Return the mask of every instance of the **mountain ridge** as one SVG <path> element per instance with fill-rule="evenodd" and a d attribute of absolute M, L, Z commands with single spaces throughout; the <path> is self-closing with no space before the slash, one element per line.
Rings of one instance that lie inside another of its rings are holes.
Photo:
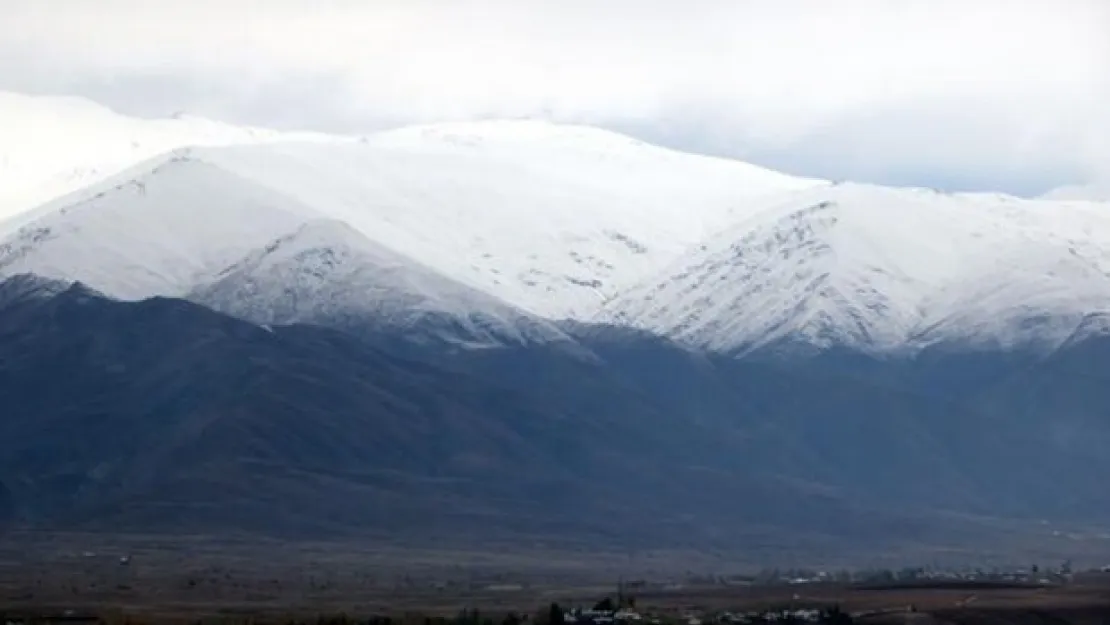
<path fill-rule="evenodd" d="M 804 184 L 802 189 L 757 192 L 736 209 L 722 195 L 701 223 L 677 235 L 633 230 L 653 221 L 630 213 L 632 205 L 596 211 L 597 197 L 550 222 L 537 188 L 504 176 L 519 158 L 485 154 L 485 144 L 456 146 L 447 130 L 425 139 L 426 129 L 385 133 L 404 146 L 380 151 L 373 143 L 305 143 L 181 150 L 141 165 L 129 175 L 60 200 L 7 225 L 21 225 L 1 243 L 0 270 L 5 275 L 30 271 L 57 278 L 80 280 L 116 296 L 181 295 L 208 283 L 222 267 L 310 219 L 329 218 L 345 222 L 375 241 L 451 279 L 537 316 L 636 324 L 711 349 L 744 353 L 782 342 L 824 350 L 839 341 L 859 350 L 916 350 L 937 342 L 1042 343 L 1047 350 L 1065 340 L 1087 311 L 1100 308 L 1110 289 L 1109 223 L 1097 203 L 1031 201 L 993 194 L 945 194 L 923 189 L 896 189 L 854 184 Z M 162 213 L 150 213 L 135 199 L 161 170 L 204 169 L 177 197 L 148 201 Z M 74 243 L 38 260 L 20 258 L 41 248 L 57 246 L 58 229 L 101 215 L 102 226 L 63 238 Z M 443 160 L 484 173 L 464 182 L 457 170 L 438 181 L 422 166 Z M 184 225 L 199 221 L 212 224 L 208 235 L 183 238 L 160 223 L 172 217 Z M 537 204 L 534 211 L 489 209 L 489 193 L 499 194 Z M 193 214 L 209 196 L 241 206 L 203 218 Z M 533 139 L 510 136 L 508 156 L 517 157 L 516 145 Z M 712 290 L 696 294 L 683 281 L 692 279 Z M 123 210 L 132 222 L 124 232 L 107 222 L 121 221 Z M 141 251 L 155 248 L 174 251 L 162 259 Z M 699 308 L 697 318 L 682 319 L 681 309 Z M 579 179 L 593 189 L 597 171 Z M 361 171 L 375 171 L 382 179 L 367 181 Z M 256 197 L 257 213 L 241 198 Z M 717 233 L 700 237 L 715 222 Z M 641 189 L 624 200 L 637 203 Z M 466 128 L 496 128 L 486 122 Z M 551 171 L 569 171 L 564 162 Z"/>
<path fill-rule="evenodd" d="M 70 198 L 76 200 L 27 222 L 0 241 L 0 274 L 35 273 L 51 278 L 80 281 L 116 297 L 136 299 L 158 295 L 182 295 L 193 283 L 314 214 L 309 208 L 260 187 L 243 183 L 238 177 L 183 153 L 148 161 L 106 187 Z"/>
<path fill-rule="evenodd" d="M 372 239 L 461 282 L 535 314 L 553 318 L 588 315 L 599 302 L 696 241 L 709 229 L 728 220 L 742 198 L 778 193 L 778 185 L 805 186 L 813 183 L 758 170 L 757 180 L 771 179 L 771 187 L 750 181 L 751 165 L 701 157 L 636 144 L 596 164 L 564 159 L 562 149 L 526 142 L 508 149 L 456 149 L 449 142 L 443 147 L 435 140 L 431 146 L 378 146 L 373 142 L 306 142 L 182 150 L 145 168 L 211 166 L 213 180 L 199 180 L 180 194 L 202 207 L 204 186 L 220 187 L 219 195 L 265 195 L 275 204 L 300 207 L 296 212 L 345 221 Z M 32 231 L 55 219 L 69 207 L 62 200 L 7 222 L 9 244 L 15 227 Z M 69 197 L 84 202 L 150 174 L 141 167 L 132 175 Z M 72 267 L 64 277 L 94 282 Z M 107 231 L 85 237 L 102 239 L 114 237 Z M 161 238 L 155 224 L 148 224 L 152 238 Z M 694 213 L 684 211 L 679 203 L 696 206 Z M 186 217 L 183 206 L 174 209 L 179 219 Z M 132 298 L 138 294 L 127 290 L 116 295 Z M 170 239 L 159 243 L 171 250 L 175 243 Z M 144 293 L 179 294 L 180 289 Z M 562 132 L 559 126 L 543 125 L 551 131 Z M 499 128 L 492 121 L 479 128 Z M 266 213 L 255 216 L 264 225 Z M 111 239 L 97 244 L 111 247 Z M 137 221 L 131 230 L 142 231 Z"/>
<path fill-rule="evenodd" d="M 481 122 L 395 130 L 355 140 L 286 141 L 177 149 L 0 224 L 0 405 L 17 407 L 0 418 L 0 433 L 13 451 L 0 458 L 3 515 L 29 526 L 320 534 L 366 530 L 382 536 L 541 539 L 749 548 L 756 534 L 785 550 L 798 535 L 848 551 L 921 543 L 934 548 L 1000 538 L 1033 548 L 1055 545 L 1046 528 L 1101 527 L 1110 516 L 1110 503 L 1099 477 L 1110 472 L 1107 380 L 1110 295 L 1110 215 L 1100 203 L 1047 201 L 789 178 L 741 163 L 677 153 L 600 130 L 535 122 Z"/>
<path fill-rule="evenodd" d="M 691 250 L 665 270 L 607 303 L 597 320 L 636 325 L 710 350 L 744 354 L 784 341 L 821 350 L 839 345 L 861 351 L 888 352 L 917 351 L 938 342 L 999 344 L 1004 349 L 1040 343 L 1050 351 L 1073 331 L 1082 315 L 1110 300 L 1110 258 L 1103 243 L 1110 240 L 1110 216 L 1095 205 L 1069 205 L 1071 213 L 1050 212 L 1054 204 L 982 195 L 948 195 L 913 189 L 893 189 L 848 183 L 806 191 L 725 230 Z M 1041 317 L 1045 323 L 1028 331 L 1028 322 Z"/>
<path fill-rule="evenodd" d="M 148 119 L 125 116 L 86 98 L 20 94 L 0 89 L 0 221 L 55 198 L 99 182 L 139 162 L 173 150 L 193 145 L 221 145 L 288 140 L 322 141 L 353 140 L 312 132 L 285 132 L 227 124 L 193 116 L 161 119 Z"/>
<path fill-rule="evenodd" d="M 311 323 L 349 329 L 381 324 L 412 335 L 413 340 L 430 331 L 432 340 L 458 343 L 462 347 L 477 348 L 509 342 L 523 344 L 534 342 L 571 342 L 548 321 L 523 313 L 489 295 L 450 280 L 411 259 L 378 245 L 345 223 L 329 219 L 316 219 L 277 239 L 220 272 L 211 283 L 195 288 L 187 297 L 208 307 L 263 325 L 288 325 L 294 323 Z"/>

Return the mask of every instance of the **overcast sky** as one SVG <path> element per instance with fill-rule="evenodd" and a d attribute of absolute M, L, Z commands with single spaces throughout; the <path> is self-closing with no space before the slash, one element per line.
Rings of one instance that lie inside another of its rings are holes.
<path fill-rule="evenodd" d="M 271 126 L 359 132 L 407 123 L 457 119 L 532 116 L 602 125 L 683 149 L 729 155 L 800 174 L 957 189 L 995 189 L 1030 195 L 1058 185 L 1110 179 L 1110 0 L 303 0 L 0 0 L 0 89 L 89 96 L 123 112 L 157 117 L 183 110 L 225 120 Z"/>

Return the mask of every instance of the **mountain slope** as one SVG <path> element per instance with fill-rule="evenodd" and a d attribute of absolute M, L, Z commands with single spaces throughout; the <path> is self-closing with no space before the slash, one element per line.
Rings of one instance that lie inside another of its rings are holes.
<path fill-rule="evenodd" d="M 182 115 L 169 119 L 139 119 L 118 114 L 89 100 L 71 97 L 35 96 L 0 91 L 0 221 L 48 201 L 100 181 L 135 164 L 171 150 L 194 145 L 224 145 L 289 140 L 335 141 L 340 139 L 314 133 L 285 133 L 255 128 L 240 127 Z"/>
<path fill-rule="evenodd" d="M 46 279 L 30 274 L 20 274 L 0 282 L 0 310 L 10 306 L 15 306 L 31 301 L 35 301 L 49 298 L 65 291 L 71 286 L 67 282 Z"/>
<path fill-rule="evenodd" d="M 340 221 L 314 220 L 265 246 L 221 272 L 212 284 L 200 286 L 189 298 L 214 309 L 261 324 L 272 325 L 311 323 L 350 330 L 406 333 L 413 341 L 430 334 L 433 339 L 478 346 L 571 340 L 549 322 L 524 314 L 484 293 L 452 281 L 410 259 L 379 245 Z"/>
<path fill-rule="evenodd" d="M 392 358 L 334 331 L 307 327 L 263 329 L 182 301 L 157 299 L 134 303 L 105 300 L 77 285 L 55 297 L 5 309 L 0 324 L 0 399 L 9 407 L 0 426 L 8 448 L 0 462 L 0 481 L 8 485 L 24 519 L 48 525 L 109 524 L 151 528 L 243 527 L 317 532 L 330 525 L 348 530 L 362 524 L 377 530 L 438 523 L 437 505 L 447 505 L 455 522 L 472 524 L 488 515 L 515 515 L 495 502 L 512 494 L 521 505 L 527 502 L 524 492 L 569 480 L 592 461 L 580 445 L 592 435 L 590 425 L 532 406 L 509 392 L 424 365 Z M 275 518 L 274 501 L 297 502 L 306 513 Z M 561 453 L 579 459 L 569 470 L 552 460 Z M 515 466 L 519 480 L 505 480 Z"/>
<path fill-rule="evenodd" d="M 553 318 L 590 315 L 603 300 L 669 261 L 718 226 L 747 211 L 745 201 L 815 184 L 737 162 L 673 152 L 600 130 L 535 122 L 500 121 L 391 131 L 357 142 L 320 141 L 189 149 L 156 160 L 1 224 L 0 232 L 9 234 L 0 264 L 3 275 L 26 272 L 81 281 L 120 297 L 181 293 L 206 281 L 218 270 L 297 225 L 290 215 L 325 217 L 345 222 L 371 239 L 444 275 L 530 312 Z"/>
<path fill-rule="evenodd" d="M 841 367 L 800 367 L 704 355 L 658 337 L 625 329 L 569 324 L 563 330 L 595 357 L 587 360 L 547 343 L 507 345 L 498 349 L 460 350 L 424 346 L 403 354 L 385 326 L 355 335 L 316 326 L 281 326 L 265 329 L 181 300 L 111 301 L 78 285 L 52 296 L 21 299 L 0 309 L 0 401 L 7 407 L 0 424 L 8 453 L 0 456 L 0 480 L 12 522 L 43 528 L 74 527 L 217 534 L 237 531 L 447 540 L 472 545 L 486 541 L 553 541 L 557 544 L 691 547 L 758 554 L 771 560 L 800 551 L 854 558 L 892 548 L 1055 549 L 1047 533 L 1056 528 L 1096 524 L 1110 515 L 1110 502 L 1097 477 L 1110 471 L 1110 460 L 1097 451 L 1110 434 L 1103 379 L 1073 373 L 1098 365 L 1103 345 L 1085 339 L 1051 357 L 1010 367 L 969 394 L 925 395 L 911 382 L 860 379 Z M 1055 408 L 1069 408 L 1059 421 L 1044 416 Z"/>
<path fill-rule="evenodd" d="M 1094 204 L 1023 201 L 1002 196 L 942 194 L 930 191 L 845 184 L 804 191 L 786 201 L 762 210 L 693 249 L 667 269 L 609 302 L 599 319 L 646 329 L 707 349 L 737 354 L 764 349 L 826 349 L 837 346 L 872 353 L 897 353 L 936 343 L 1019 345 L 1037 341 L 1053 347 L 1068 336 L 1082 316 L 1110 299 L 1110 215 Z"/>
<path fill-rule="evenodd" d="M 904 517 L 857 507 L 827 493 L 812 493 L 759 470 L 736 471 L 710 429 L 674 427 L 679 421 L 644 404 L 626 385 L 606 383 L 606 370 L 578 362 L 581 377 L 562 384 L 622 399 L 630 413 L 591 411 L 583 396 L 567 398 L 554 391 L 502 385 L 483 374 L 471 375 L 393 356 L 349 335 L 309 325 L 264 329 L 180 300 L 110 301 L 76 285 L 51 298 L 24 302 L 0 312 L 0 402 L 9 407 L 0 423 L 7 451 L 0 459 L 0 482 L 10 493 L 17 522 L 43 528 L 74 527 L 180 532 L 250 531 L 314 536 L 334 533 L 467 542 L 551 540 L 600 545 L 736 545 L 752 532 L 772 535 L 791 527 L 813 536 L 851 535 Z M 763 546 L 776 547 L 797 540 L 797 536 L 779 535 Z M 744 518 L 744 530 L 724 530 Z M 691 479 L 706 488 L 690 490 Z"/>
<path fill-rule="evenodd" d="M 138 299 L 151 296 L 184 294 L 197 283 L 238 259 L 251 250 L 292 229 L 314 215 L 312 209 L 181 152 L 150 160 L 113 185 L 97 188 L 31 221 L 0 241 L 0 277 L 28 273 L 61 280 L 78 280 L 115 297 Z"/>
<path fill-rule="evenodd" d="M 1103 476 L 1110 470 L 1106 449 L 1110 446 L 1110 375 L 1110 336 L 1105 331 L 1105 320 L 1096 315 L 1084 320 L 1074 335 L 1060 347 L 1002 378 L 974 389 L 962 402 L 974 418 L 961 421 L 953 442 L 963 448 L 966 456 L 980 466 L 990 463 L 998 473 L 1001 466 L 1006 466 L 1005 474 L 984 482 L 1000 505 L 1025 506 L 1033 515 L 1044 512 L 1032 492 L 1054 492 L 1052 513 L 1059 517 L 1099 519 L 1103 525 L 1110 516 L 1110 499 Z M 987 435 L 994 439 L 993 454 L 986 454 L 981 443 Z"/>
<path fill-rule="evenodd" d="M 714 229 L 746 210 L 748 200 L 814 184 L 737 162 L 672 152 L 604 131 L 536 122 L 491 121 L 462 126 L 450 125 L 393 131 L 370 137 L 366 144 L 241 147 L 204 151 L 204 159 L 300 201 L 451 278 L 484 291 L 520 308 L 551 318 L 588 316 L 605 299 L 670 260 Z"/>
<path fill-rule="evenodd" d="M 234 127 L 186 117 L 164 120 L 129 119 L 86 101 L 0 93 L 0 204 L 30 188 L 46 198 L 96 179 L 96 183 L 0 222 L 0 276 L 29 272 L 64 280 L 80 280 L 119 298 L 185 293 L 211 281 L 219 270 L 314 217 L 342 220 L 375 242 L 444 276 L 539 316 L 626 323 L 716 350 L 740 353 L 757 348 L 821 349 L 838 344 L 877 353 L 965 343 L 1005 349 L 1031 342 L 1046 350 L 1067 337 L 1084 314 L 1105 308 L 1109 231 L 1104 203 L 1027 201 L 987 194 L 948 194 L 796 179 L 740 162 L 676 152 L 595 128 L 521 120 L 440 124 L 392 130 L 356 140 Z M 186 144 L 222 146 L 181 151 L 108 175 L 140 158 Z"/>

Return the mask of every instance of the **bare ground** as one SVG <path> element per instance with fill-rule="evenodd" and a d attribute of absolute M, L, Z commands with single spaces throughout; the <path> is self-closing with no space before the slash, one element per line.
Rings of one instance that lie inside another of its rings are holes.
<path fill-rule="evenodd" d="M 0 614 L 94 614 L 113 621 L 126 617 L 132 622 L 195 622 L 198 618 L 276 623 L 340 613 L 360 616 L 417 614 L 450 616 L 469 606 L 493 613 L 533 613 L 555 600 L 564 605 L 585 605 L 614 592 L 618 578 L 647 580 L 652 583 L 634 590 L 640 610 L 676 616 L 688 612 L 839 605 L 866 623 L 925 625 L 936 623 L 1060 625 L 1067 623 L 1110 625 L 1110 576 L 1091 576 L 1062 587 L 938 587 L 871 589 L 833 585 L 761 587 L 690 583 L 691 575 L 728 571 L 729 566 L 743 566 L 693 552 L 667 551 L 626 554 L 534 546 L 530 548 L 487 545 L 470 550 L 425 547 L 245 541 L 192 537 L 167 546 L 163 540 L 140 537 L 22 534 L 0 539 Z"/>

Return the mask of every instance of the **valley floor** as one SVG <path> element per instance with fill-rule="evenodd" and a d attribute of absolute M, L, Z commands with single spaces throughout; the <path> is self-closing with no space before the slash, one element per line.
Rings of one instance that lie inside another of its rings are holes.
<path fill-rule="evenodd" d="M 147 537 L 26 533 L 0 537 L 0 615 L 20 623 L 24 618 L 53 616 L 58 621 L 75 621 L 86 615 L 104 622 L 262 622 L 317 621 L 322 615 L 381 616 L 455 617 L 463 608 L 478 608 L 486 614 L 535 614 L 556 601 L 563 606 L 589 606 L 601 598 L 615 595 L 619 579 L 636 598 L 639 613 L 658 616 L 665 622 L 686 622 L 694 615 L 709 623 L 724 613 L 839 606 L 858 623 L 968 624 L 989 623 L 1110 623 L 1110 574 L 1084 574 L 1067 584 L 1052 586 L 961 583 L 868 587 L 829 583 L 765 586 L 710 581 L 731 565 L 721 558 L 683 551 L 625 554 L 531 548 L 463 550 L 342 544 L 265 542 L 193 537 L 172 543 Z"/>

